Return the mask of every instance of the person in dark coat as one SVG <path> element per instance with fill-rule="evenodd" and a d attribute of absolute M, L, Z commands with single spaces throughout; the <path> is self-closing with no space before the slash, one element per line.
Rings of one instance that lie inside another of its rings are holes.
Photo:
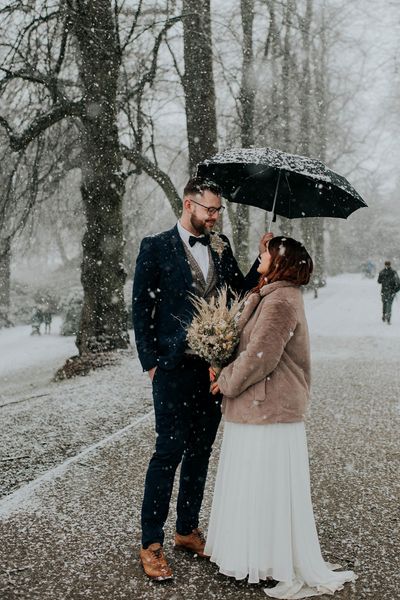
<path fill-rule="evenodd" d="M 381 319 L 389 325 L 391 321 L 391 315 L 392 305 L 395 295 L 400 289 L 400 280 L 396 271 L 392 269 L 390 261 L 385 261 L 384 265 L 384 269 L 381 270 L 378 276 L 378 281 L 381 285 L 381 294 L 383 314 Z"/>
<path fill-rule="evenodd" d="M 33 309 L 31 319 L 31 324 L 32 328 L 31 335 L 41 335 L 40 329 L 43 322 L 43 312 L 41 306 L 38 305 Z"/>
<path fill-rule="evenodd" d="M 50 302 L 46 302 L 43 308 L 43 319 L 45 326 L 45 334 L 49 334 L 51 333 L 52 313 L 52 308 Z"/>
<path fill-rule="evenodd" d="M 176 469 L 181 464 L 177 511 L 175 546 L 204 557 L 205 539 L 198 525 L 209 459 L 221 416 L 220 399 L 210 394 L 208 363 L 189 351 L 186 340 L 186 328 L 193 316 L 193 306 L 189 298 L 192 293 L 210 300 L 224 284 L 238 292 L 245 292 L 253 288 L 258 280 L 258 259 L 245 277 L 241 272 L 226 236 L 212 231 L 223 208 L 221 201 L 221 188 L 212 182 L 196 178 L 189 181 L 184 190 L 182 214 L 178 222 L 172 229 L 143 239 L 137 260 L 134 278 L 132 311 L 136 345 L 141 365 L 151 378 L 155 413 L 156 446 L 147 471 L 141 517 L 142 533 L 141 562 L 146 574 L 152 579 L 160 581 L 174 577 L 163 552 L 164 525 L 167 518 Z M 271 235 L 265 234 L 260 241 L 259 252 L 265 251 L 265 245 Z"/>

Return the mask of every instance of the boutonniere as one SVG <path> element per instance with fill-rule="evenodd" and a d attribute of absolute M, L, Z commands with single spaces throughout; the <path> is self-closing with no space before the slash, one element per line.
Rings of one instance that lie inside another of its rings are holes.
<path fill-rule="evenodd" d="M 211 249 L 217 253 L 220 258 L 223 253 L 224 251 L 227 246 L 227 243 L 223 240 L 221 236 L 216 233 L 215 233 L 211 235 L 210 236 L 210 245 Z"/>

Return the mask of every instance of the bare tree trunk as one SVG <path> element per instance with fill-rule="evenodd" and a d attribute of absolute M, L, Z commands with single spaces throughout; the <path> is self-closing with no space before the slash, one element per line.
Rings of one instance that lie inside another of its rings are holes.
<path fill-rule="evenodd" d="M 10 300 L 10 274 L 11 252 L 11 242 L 10 238 L 6 238 L 0 241 L 0 328 L 11 326 L 11 321 L 9 320 Z"/>
<path fill-rule="evenodd" d="M 291 136 L 291 125 L 290 102 L 290 86 L 291 64 L 291 32 L 293 12 L 293 0 L 288 0 L 284 15 L 284 23 L 285 31 L 283 47 L 282 80 L 282 109 L 283 131 L 282 140 L 283 148 L 286 152 L 290 150 L 292 141 Z"/>
<path fill-rule="evenodd" d="M 279 48 L 280 44 L 280 36 L 277 25 L 276 8 L 276 0 L 268 0 L 267 4 L 269 13 L 269 25 L 267 37 L 264 50 L 264 63 L 270 64 L 272 79 L 270 98 L 269 102 L 265 107 L 267 111 L 269 125 L 268 130 L 265 134 L 267 137 L 264 143 L 269 146 L 276 147 L 280 140 L 280 123 L 281 119 L 280 110 L 280 93 L 279 86 L 281 79 L 281 75 L 278 69 L 278 61 L 280 52 Z"/>
<path fill-rule="evenodd" d="M 298 146 L 301 153 L 308 156 L 310 155 L 311 106 L 310 105 L 312 96 L 310 88 L 311 86 L 311 69 L 310 65 L 311 55 L 311 24 L 312 18 L 313 0 L 306 0 L 306 7 L 305 16 L 300 18 L 300 28 L 302 39 L 302 68 L 300 86 L 300 134 Z M 308 250 L 312 253 L 314 227 L 315 219 L 306 218 L 301 220 L 301 226 L 303 241 Z"/>
<path fill-rule="evenodd" d="M 83 9 L 80 2 L 76 1 L 72 19 L 80 55 L 80 71 L 85 106 L 82 118 L 82 180 L 81 189 L 86 217 L 86 230 L 82 241 L 83 255 L 81 278 L 84 291 L 84 297 L 80 327 L 76 342 L 80 355 L 90 352 L 98 352 L 128 347 L 127 319 L 123 291 L 126 275 L 123 265 L 123 250 L 124 246 L 122 216 L 122 202 L 125 186 L 122 174 L 122 155 L 118 137 L 116 109 L 117 86 L 120 64 L 120 58 L 110 0 L 87 0 Z"/>
<path fill-rule="evenodd" d="M 327 136 L 327 129 L 328 93 L 327 86 L 328 58 L 328 45 L 326 36 L 327 26 L 325 14 L 326 10 L 325 4 L 322 8 L 321 21 L 319 28 L 319 47 L 314 50 L 313 58 L 314 70 L 315 106 L 314 110 L 316 115 L 315 130 L 315 148 L 318 158 L 324 162 L 326 161 Z M 314 234 L 315 238 L 315 277 L 322 281 L 325 274 L 325 242 L 324 238 L 325 222 L 324 218 L 320 218 L 315 220 Z"/>
<path fill-rule="evenodd" d="M 300 86 L 300 104 L 301 108 L 300 119 L 300 137 L 298 146 L 301 154 L 309 155 L 310 151 L 311 110 L 311 100 L 312 96 L 311 83 L 311 27 L 313 12 L 313 0 L 306 0 L 306 9 L 305 16 L 300 19 L 300 29 L 302 37 L 302 52 L 303 56 Z"/>
<path fill-rule="evenodd" d="M 271 102 L 273 113 L 273 118 L 271 126 L 271 133 L 272 145 L 283 149 L 289 151 L 291 144 L 290 80 L 291 76 L 291 32 L 293 12 L 293 0 L 288 0 L 283 15 L 284 34 L 283 38 L 282 51 L 280 49 L 280 34 L 278 28 L 276 13 L 276 4 L 275 0 L 269 0 L 268 4 L 270 16 L 270 24 L 269 41 L 271 68 L 273 76 Z M 280 232 L 284 235 L 291 236 L 293 228 L 292 222 L 284 217 L 279 217 L 278 220 Z M 279 75 L 278 64 L 279 54 L 282 54 L 282 71 Z M 267 227 L 269 221 L 270 215 L 265 214 L 265 222 Z M 272 225 L 272 230 L 276 227 Z"/>
<path fill-rule="evenodd" d="M 243 33 L 242 56 L 242 75 L 240 95 L 239 99 L 241 108 L 241 143 L 242 147 L 250 147 L 254 145 L 254 127 L 255 97 L 256 96 L 254 67 L 253 42 L 254 0 L 241 0 L 241 16 Z M 238 204 L 235 212 L 230 210 L 233 240 L 236 257 L 240 266 L 243 270 L 247 270 L 249 265 L 249 206 L 242 204 Z"/>
<path fill-rule="evenodd" d="M 240 95 L 241 115 L 241 142 L 243 147 L 249 147 L 254 145 L 254 124 L 255 102 L 256 91 L 255 84 L 254 61 L 253 38 L 254 6 L 254 0 L 241 0 L 241 17 L 243 33 L 242 54 L 242 75 Z"/>
<path fill-rule="evenodd" d="M 195 172 L 196 165 L 207 157 L 213 156 L 217 149 L 217 124 L 215 104 L 215 90 L 213 77 L 212 54 L 212 41 L 210 11 L 210 0 L 183 0 L 184 59 L 185 71 L 183 79 L 185 102 L 189 156 L 189 171 L 192 176 Z"/>

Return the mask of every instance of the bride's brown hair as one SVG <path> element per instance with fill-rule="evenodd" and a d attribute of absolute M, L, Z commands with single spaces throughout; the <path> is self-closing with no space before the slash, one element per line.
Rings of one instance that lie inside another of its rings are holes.
<path fill-rule="evenodd" d="M 259 283 L 253 291 L 258 291 L 267 283 L 272 283 L 276 281 L 283 280 L 288 281 L 300 286 L 308 284 L 313 270 L 313 261 L 302 243 L 292 238 L 284 236 L 276 236 L 269 241 L 268 248 L 271 257 L 271 261 L 267 273 L 261 276 Z"/>

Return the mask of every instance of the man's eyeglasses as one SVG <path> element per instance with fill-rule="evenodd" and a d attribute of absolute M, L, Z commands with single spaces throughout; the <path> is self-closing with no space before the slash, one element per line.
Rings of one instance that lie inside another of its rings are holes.
<path fill-rule="evenodd" d="M 212 216 L 216 214 L 216 213 L 221 214 L 225 208 L 225 207 L 221 205 L 220 207 L 208 207 L 196 201 L 191 198 L 190 201 L 201 206 L 206 209 L 209 216 Z"/>

